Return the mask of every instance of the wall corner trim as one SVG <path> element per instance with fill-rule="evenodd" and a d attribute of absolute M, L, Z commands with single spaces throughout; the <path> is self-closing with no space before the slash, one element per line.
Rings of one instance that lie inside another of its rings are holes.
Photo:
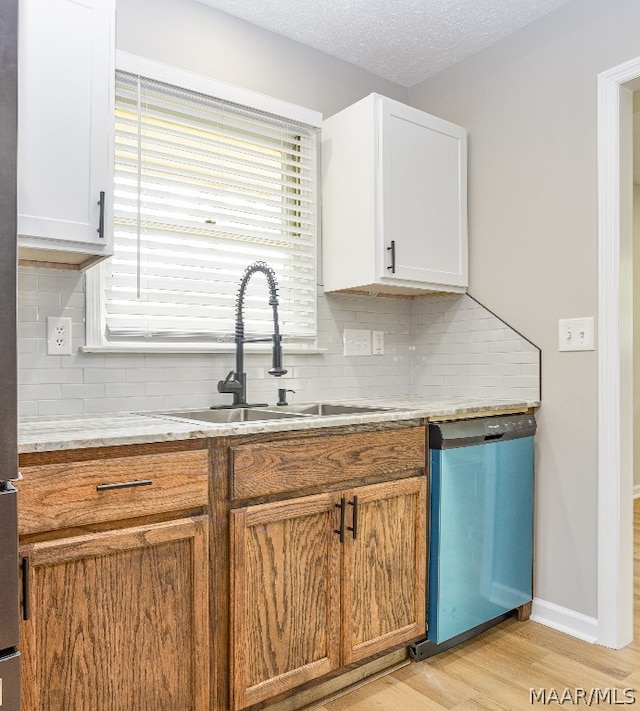
<path fill-rule="evenodd" d="M 631 497 L 632 479 L 629 454 L 630 443 L 626 441 L 621 428 L 627 402 L 622 392 L 622 380 L 624 373 L 621 320 L 621 248 L 623 240 L 621 220 L 622 200 L 620 167 L 621 123 L 621 108 L 623 84 L 640 77 L 640 57 L 597 75 L 598 240 L 598 518 L 598 549 L 597 554 L 598 576 L 598 642 L 606 647 L 621 648 L 633 639 L 633 554 Z"/>

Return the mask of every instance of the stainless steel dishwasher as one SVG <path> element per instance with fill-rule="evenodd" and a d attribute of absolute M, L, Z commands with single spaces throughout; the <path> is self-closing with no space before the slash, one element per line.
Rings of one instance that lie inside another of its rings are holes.
<path fill-rule="evenodd" d="M 430 475 L 431 479 L 427 611 L 428 627 L 426 639 L 411 646 L 408 653 L 418 661 L 448 648 L 490 627 L 516 609 L 532 600 L 533 498 L 535 418 L 532 414 L 490 417 L 429 424 Z"/>

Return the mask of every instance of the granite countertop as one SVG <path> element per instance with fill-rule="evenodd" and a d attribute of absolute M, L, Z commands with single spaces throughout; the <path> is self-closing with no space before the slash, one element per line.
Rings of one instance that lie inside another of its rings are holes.
<path fill-rule="evenodd" d="M 536 401 L 452 397 L 448 398 L 378 398 L 344 401 L 338 404 L 391 408 L 385 411 L 344 415 L 316 416 L 258 421 L 215 424 L 170 417 L 165 413 L 116 413 L 96 416 L 34 417 L 20 419 L 18 426 L 18 447 L 20 453 L 25 453 L 182 440 L 332 427 L 425 418 L 443 418 L 537 407 L 540 403 Z"/>

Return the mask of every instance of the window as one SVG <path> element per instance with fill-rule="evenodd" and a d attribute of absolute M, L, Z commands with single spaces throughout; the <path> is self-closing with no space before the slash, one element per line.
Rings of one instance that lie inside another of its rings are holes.
<path fill-rule="evenodd" d="M 280 327 L 285 342 L 314 345 L 316 333 L 316 217 L 317 206 L 316 127 L 133 73 L 120 71 L 116 75 L 114 227 L 114 255 L 96 268 L 100 273 L 88 275 L 87 290 L 100 291 L 93 314 L 100 324 L 88 324 L 88 345 L 118 346 L 140 344 L 180 347 L 209 346 L 233 340 L 236 292 L 246 266 L 261 259 L 275 271 L 279 283 Z M 257 274 L 247 292 L 244 311 L 247 335 L 271 334 L 272 314 L 266 295 L 266 282 Z"/>

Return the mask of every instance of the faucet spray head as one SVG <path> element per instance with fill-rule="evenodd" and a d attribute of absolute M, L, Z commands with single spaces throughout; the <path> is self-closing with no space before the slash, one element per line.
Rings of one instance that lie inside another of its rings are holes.
<path fill-rule="evenodd" d="M 282 367 L 282 356 L 281 337 L 279 333 L 273 336 L 272 366 L 272 368 L 268 371 L 271 376 L 279 377 L 286 374 L 287 370 Z"/>

